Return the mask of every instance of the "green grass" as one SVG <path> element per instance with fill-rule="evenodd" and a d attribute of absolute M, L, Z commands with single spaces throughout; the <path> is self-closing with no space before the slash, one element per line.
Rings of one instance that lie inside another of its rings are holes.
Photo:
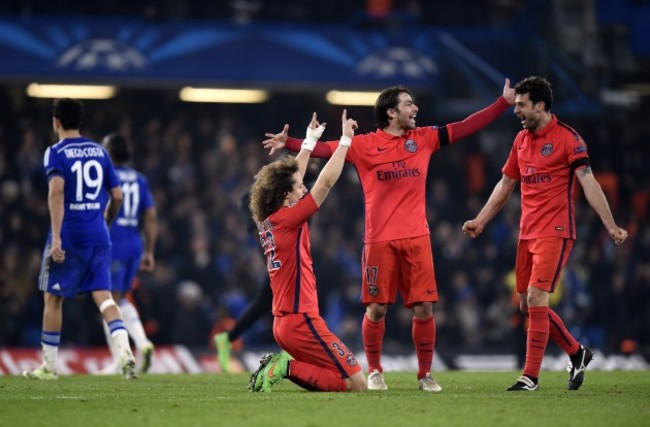
<path fill-rule="evenodd" d="M 307 426 L 311 427 L 324 426 L 422 427 L 435 426 L 555 426 L 650 426 L 650 371 L 588 372 L 582 390 L 571 392 L 566 390 L 567 373 L 543 371 L 541 389 L 537 392 L 508 393 L 503 390 L 513 383 L 519 373 L 478 373 L 447 371 L 434 375 L 445 390 L 440 395 L 418 391 L 414 373 L 386 373 L 389 391 L 354 394 L 306 392 L 286 380 L 269 394 L 251 393 L 246 390 L 249 375 L 148 375 L 134 381 L 125 381 L 118 377 L 82 376 L 65 376 L 56 381 L 31 381 L 18 377 L 0 377 L 0 427 L 54 426 L 124 426 L 247 426 Z"/>

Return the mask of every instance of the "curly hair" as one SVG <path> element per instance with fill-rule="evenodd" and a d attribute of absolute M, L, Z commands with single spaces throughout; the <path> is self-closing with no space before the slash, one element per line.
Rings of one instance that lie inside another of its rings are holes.
<path fill-rule="evenodd" d="M 293 176 L 298 170 L 298 164 L 295 158 L 291 156 L 287 156 L 270 164 L 263 166 L 255 176 L 255 181 L 252 186 L 250 194 L 250 202 L 249 206 L 254 220 L 259 223 L 264 221 L 269 216 L 281 208 L 287 195 L 292 191 L 294 183 Z"/>
<path fill-rule="evenodd" d="M 531 76 L 525 78 L 517 83 L 514 88 L 516 94 L 529 94 L 529 98 L 534 105 L 540 102 L 544 102 L 545 106 L 545 111 L 550 111 L 553 101 L 553 95 L 550 82 L 546 79 L 538 76 Z"/>
<path fill-rule="evenodd" d="M 413 96 L 409 89 L 403 86 L 397 85 L 399 86 L 393 86 L 382 90 L 376 101 L 374 109 L 376 124 L 378 128 L 383 129 L 389 126 L 389 118 L 387 110 L 397 108 L 399 103 L 399 95 L 402 93 L 406 93 L 412 97 Z"/>

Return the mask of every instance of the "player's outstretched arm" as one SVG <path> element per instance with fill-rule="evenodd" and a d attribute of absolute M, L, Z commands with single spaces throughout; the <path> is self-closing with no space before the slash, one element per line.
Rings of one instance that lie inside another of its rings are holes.
<path fill-rule="evenodd" d="M 452 143 L 468 136 L 484 128 L 495 120 L 512 105 L 515 103 L 515 89 L 510 87 L 510 80 L 506 78 L 502 94 L 495 102 L 483 109 L 470 115 L 462 121 L 452 123 L 447 125 L 448 131 L 448 142 Z"/>
<path fill-rule="evenodd" d="M 600 185 L 592 174 L 591 168 L 587 166 L 575 172 L 582 187 L 587 200 L 594 210 L 599 216 L 610 236 L 616 244 L 620 244 L 624 242 L 628 235 L 627 231 L 617 226 L 614 219 L 609 205 Z"/>
<path fill-rule="evenodd" d="M 338 145 L 332 156 L 319 175 L 311 191 L 312 196 L 319 207 L 323 203 L 329 192 L 340 176 L 344 165 L 347 152 L 352 143 L 352 139 L 355 130 L 358 126 L 355 120 L 347 118 L 347 111 L 343 109 L 342 118 L 342 135 Z"/>
<path fill-rule="evenodd" d="M 294 138 L 288 136 L 289 125 L 285 124 L 282 131 L 276 134 L 270 133 L 265 134 L 266 138 L 263 142 L 263 147 L 269 150 L 269 155 L 273 154 L 277 151 L 283 148 L 293 152 L 299 152 L 302 147 L 302 140 Z M 331 158 L 334 149 L 328 144 L 316 144 L 312 152 L 311 157 L 320 158 Z"/>
<path fill-rule="evenodd" d="M 476 218 L 467 221 L 463 224 L 462 231 L 471 238 L 475 238 L 482 233 L 485 226 L 501 209 L 510 196 L 518 181 L 509 177 L 504 174 L 501 179 L 496 185 L 486 204 L 479 213 Z"/>

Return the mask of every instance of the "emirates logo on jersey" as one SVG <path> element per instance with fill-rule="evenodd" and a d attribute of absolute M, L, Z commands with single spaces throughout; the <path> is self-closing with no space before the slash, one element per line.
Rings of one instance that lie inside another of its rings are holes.
<path fill-rule="evenodd" d="M 552 152 L 553 150 L 553 146 L 551 143 L 547 143 L 542 146 L 541 151 L 542 156 L 547 157 L 545 156 L 549 156 Z"/>
<path fill-rule="evenodd" d="M 410 152 L 408 153 L 413 153 L 417 151 L 417 144 L 414 140 L 410 139 L 406 140 L 408 141 L 405 141 L 404 147 L 406 151 Z"/>

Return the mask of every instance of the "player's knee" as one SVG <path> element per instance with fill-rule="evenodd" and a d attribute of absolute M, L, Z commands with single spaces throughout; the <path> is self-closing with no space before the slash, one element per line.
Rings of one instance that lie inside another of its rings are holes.
<path fill-rule="evenodd" d="M 379 321 L 383 319 L 386 315 L 387 311 L 387 305 L 371 303 L 366 308 L 366 313 L 370 320 L 375 321 Z"/>
<path fill-rule="evenodd" d="M 413 305 L 413 311 L 416 317 L 420 319 L 427 319 L 433 316 L 433 302 L 423 302 Z"/>

